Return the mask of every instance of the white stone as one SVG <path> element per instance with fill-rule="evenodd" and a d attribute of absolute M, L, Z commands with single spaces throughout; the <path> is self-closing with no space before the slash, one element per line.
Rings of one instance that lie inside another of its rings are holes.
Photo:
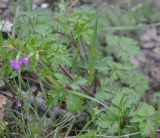
<path fill-rule="evenodd" d="M 1 21 L 0 22 L 0 30 L 2 30 L 2 32 L 11 32 L 13 24 L 11 22 L 7 20 L 8 21 L 3 20 Z"/>
<path fill-rule="evenodd" d="M 42 9 L 46 9 L 50 6 L 49 5 L 48 3 L 45 3 L 41 4 L 41 6 Z"/>

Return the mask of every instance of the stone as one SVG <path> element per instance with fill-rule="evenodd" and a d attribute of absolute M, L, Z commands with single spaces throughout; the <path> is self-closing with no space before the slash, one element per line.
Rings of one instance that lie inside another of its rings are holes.
<path fill-rule="evenodd" d="M 8 1 L 2 0 L 0 0 L 0 9 L 3 9 L 8 7 Z"/>
<path fill-rule="evenodd" d="M 13 24 L 9 21 L 7 20 L 3 20 L 1 21 L 0 22 L 0 31 L 2 28 L 2 32 L 11 32 Z"/>
<path fill-rule="evenodd" d="M 42 3 L 41 6 L 42 9 L 47 9 L 49 6 L 49 4 L 47 3 Z"/>

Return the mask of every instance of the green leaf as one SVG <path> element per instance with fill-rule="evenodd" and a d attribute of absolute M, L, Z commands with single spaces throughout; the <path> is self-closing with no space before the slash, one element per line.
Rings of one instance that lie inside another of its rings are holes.
<path fill-rule="evenodd" d="M 65 65 L 70 66 L 71 64 L 71 53 L 70 55 L 69 50 L 67 50 L 65 46 L 59 44 L 55 44 L 50 46 L 50 50 L 47 50 L 47 56 L 46 58 L 50 61 L 52 68 L 58 68 L 60 64 L 61 65 Z"/>
<path fill-rule="evenodd" d="M 147 89 L 148 89 L 148 83 L 146 79 L 142 73 L 133 72 L 131 73 L 128 72 L 125 76 L 124 74 L 122 78 L 121 76 L 121 82 L 122 82 L 130 86 L 130 88 L 134 88 L 134 89 L 140 97 L 142 97 Z"/>
<path fill-rule="evenodd" d="M 126 99 L 127 98 L 123 95 L 125 94 L 119 93 L 117 93 L 116 95 L 111 101 L 114 105 L 119 106 L 120 106 L 120 105 L 122 101 L 123 99 L 125 103 Z M 125 104 L 124 102 L 123 104 Z"/>
<path fill-rule="evenodd" d="M 27 37 L 26 38 L 32 35 L 37 36 L 35 35 L 40 35 L 44 36 L 50 34 L 51 34 L 51 33 L 53 29 L 53 23 L 52 23 L 53 21 L 51 13 L 49 11 L 37 10 L 32 10 L 30 11 L 26 11 L 24 12 L 24 16 L 20 16 L 19 18 L 16 18 L 16 20 L 14 24 L 14 28 L 19 38 L 23 38 Z"/>
<path fill-rule="evenodd" d="M 59 83 L 60 84 L 64 86 L 69 83 L 69 81 L 67 77 L 65 76 L 64 75 L 64 74 L 59 73 L 55 73 L 54 75 L 55 77 Z"/>
<path fill-rule="evenodd" d="M 137 110 L 133 115 L 137 115 L 141 117 L 146 117 L 149 116 L 147 117 L 154 115 L 155 113 L 155 109 L 153 108 L 154 107 L 145 103 L 142 103 Z"/>
<path fill-rule="evenodd" d="M 139 127 L 139 129 L 140 129 L 142 133 L 140 133 L 144 136 L 149 136 L 149 135 L 153 130 L 154 132 L 155 127 L 155 123 L 154 116 L 156 112 L 155 111 L 153 107 L 152 106 L 145 103 L 142 103 L 138 108 L 137 110 L 131 113 L 132 119 L 130 120 L 132 123 L 136 123 Z"/>
<path fill-rule="evenodd" d="M 97 124 L 99 128 L 104 129 L 106 129 L 104 130 L 108 132 L 108 133 L 113 135 L 113 134 L 118 132 L 119 124 L 118 116 L 112 113 L 113 112 L 109 112 L 106 114 L 102 114 L 98 119 L 96 122 L 96 124 Z"/>
<path fill-rule="evenodd" d="M 124 37 L 114 36 L 108 35 L 106 38 L 107 44 L 108 42 L 109 47 L 107 47 L 107 51 L 111 51 L 109 52 L 113 54 L 118 58 L 119 58 L 123 61 L 127 61 L 129 60 L 131 56 L 136 56 L 141 54 L 141 52 L 137 45 L 137 42 L 135 40 L 128 37 Z"/>
<path fill-rule="evenodd" d="M 60 87 L 49 91 L 48 94 L 50 96 L 47 100 L 47 104 L 50 105 L 54 105 L 52 106 L 59 104 L 57 103 L 62 103 L 60 102 L 64 101 L 65 96 L 65 92 L 64 88 Z"/>
<path fill-rule="evenodd" d="M 134 116 L 131 121 L 133 123 L 142 123 L 144 121 L 144 117 Z"/>
<path fill-rule="evenodd" d="M 107 101 L 105 100 L 111 99 L 112 95 L 103 91 L 98 91 L 95 96 L 96 99 L 102 102 Z"/>
<path fill-rule="evenodd" d="M 154 122 L 149 120 L 150 121 L 142 122 L 144 123 L 141 122 L 139 126 L 142 132 L 143 137 L 144 136 L 148 136 L 154 131 L 155 127 Z"/>
<path fill-rule="evenodd" d="M 77 90 L 79 90 L 80 86 L 81 85 L 85 85 L 87 82 L 88 81 L 84 78 L 80 77 L 76 77 L 72 83 L 71 82 L 72 89 Z"/>
<path fill-rule="evenodd" d="M 81 98 L 76 96 L 72 94 L 68 94 L 70 95 L 67 95 L 66 100 L 67 107 L 69 111 L 74 113 L 81 112 L 82 112 L 84 108 L 83 105 L 83 100 L 81 100 Z"/>

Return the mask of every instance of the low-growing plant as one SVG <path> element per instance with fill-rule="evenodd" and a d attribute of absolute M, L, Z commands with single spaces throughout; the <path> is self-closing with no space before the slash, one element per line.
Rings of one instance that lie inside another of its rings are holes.
<path fill-rule="evenodd" d="M 158 114 L 152 106 L 144 102 L 142 99 L 145 93 L 148 88 L 148 84 L 143 74 L 135 70 L 130 60 L 131 56 L 137 56 L 141 54 L 138 44 L 134 39 L 126 36 L 121 36 L 108 32 L 103 35 L 107 43 L 106 46 L 102 46 L 97 38 L 103 29 L 102 23 L 104 19 L 98 18 L 99 14 L 95 9 L 89 8 L 81 8 L 71 11 L 56 13 L 52 13 L 45 11 L 41 11 L 37 10 L 33 11 L 26 11 L 23 15 L 16 18 L 13 30 L 16 34 L 16 37 L 10 37 L 8 40 L 4 41 L 0 48 L 0 56 L 2 64 L 0 75 L 4 77 L 6 81 L 11 83 L 12 87 L 18 91 L 17 94 L 19 100 L 23 100 L 23 87 L 20 86 L 28 83 L 23 82 L 23 71 L 32 74 L 38 77 L 38 83 L 41 83 L 41 90 L 45 93 L 44 95 L 48 108 L 59 105 L 63 105 L 67 111 L 73 114 L 81 114 L 85 112 L 89 116 L 84 120 L 88 121 L 77 135 L 77 138 L 82 137 L 89 138 L 99 136 L 115 136 L 113 135 L 128 137 L 132 135 L 136 135 L 136 137 L 144 137 L 154 135 L 157 129 L 159 120 L 156 121 Z M 26 133 L 37 134 L 38 136 L 42 136 L 47 133 L 43 131 L 43 127 L 38 127 L 42 120 L 41 121 L 40 117 L 35 120 L 30 119 L 28 122 L 28 128 L 17 128 L 22 130 L 16 130 L 26 136 Z M 136 23 L 130 13 L 125 13 L 123 17 L 124 19 L 124 24 L 128 25 L 128 21 L 130 21 L 129 25 L 135 25 Z M 108 11 L 108 18 L 110 22 L 120 25 L 119 21 L 119 17 L 115 16 L 113 12 Z M 18 88 L 17 90 L 12 80 L 16 78 L 18 78 Z M 17 121 L 15 117 L 15 122 L 20 126 L 23 121 Z M 71 127 L 80 123 L 75 121 Z M 83 134 L 86 130 L 88 133 Z M 27 79 L 30 80 L 29 76 Z M 34 124 L 36 122 L 39 124 Z"/>

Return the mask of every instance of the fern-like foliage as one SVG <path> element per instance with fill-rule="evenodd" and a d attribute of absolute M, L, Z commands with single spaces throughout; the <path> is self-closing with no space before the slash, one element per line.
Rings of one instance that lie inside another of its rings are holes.
<path fill-rule="evenodd" d="M 10 63 L 12 59 L 19 59 L 20 56 L 29 57 L 30 67 L 21 67 L 21 71 L 26 70 L 38 75 L 39 79 L 47 83 L 50 87 L 45 89 L 46 93 L 46 99 L 48 107 L 63 104 L 67 111 L 74 114 L 85 112 L 92 117 L 92 125 L 95 132 L 101 135 L 121 135 L 127 133 L 132 133 L 135 131 L 141 131 L 142 136 L 148 136 L 156 125 L 152 117 L 156 116 L 156 113 L 152 106 L 144 103 L 141 99 L 144 95 L 148 87 L 148 84 L 143 74 L 135 71 L 131 62 L 130 61 L 130 57 L 140 55 L 141 53 L 138 47 L 138 43 L 134 39 L 127 36 L 112 33 L 102 34 L 106 42 L 106 46 L 101 46 L 98 39 L 99 37 L 99 33 L 104 29 L 101 23 L 106 22 L 101 18 L 96 19 L 96 10 L 92 8 L 80 8 L 80 9 L 65 13 L 64 12 L 51 14 L 43 11 L 25 12 L 24 15 L 19 17 L 14 24 L 14 30 L 17 35 L 17 38 L 11 38 L 4 43 L 8 46 L 6 47 L 0 47 L 2 56 L 1 56 L 3 64 L 1 74 L 7 78 L 18 75 L 17 71 L 11 68 Z M 109 8 L 106 11 L 107 27 L 112 27 L 123 26 L 130 25 L 128 26 L 136 25 L 136 19 L 130 12 L 126 13 L 121 8 L 115 11 Z M 89 136 L 95 136 L 94 134 L 88 133 Z M 150 113 L 146 110 L 149 109 Z M 90 117 L 86 119 L 87 121 Z"/>

